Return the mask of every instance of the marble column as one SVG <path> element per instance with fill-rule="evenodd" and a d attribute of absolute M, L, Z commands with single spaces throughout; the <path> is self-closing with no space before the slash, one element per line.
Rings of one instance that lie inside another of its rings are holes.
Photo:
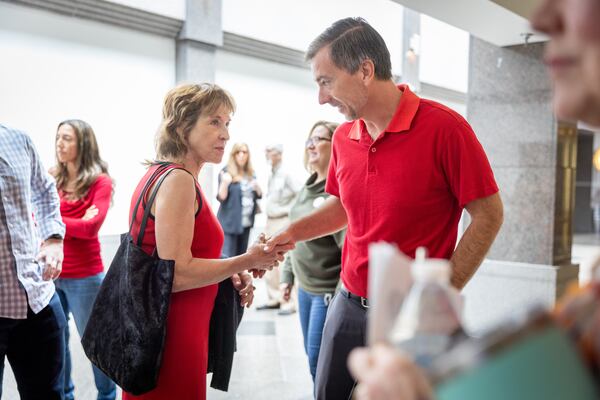
<path fill-rule="evenodd" d="M 464 291 L 468 299 L 466 316 L 474 330 L 482 328 L 533 303 L 540 303 L 550 307 L 563 291 L 566 283 L 577 278 L 578 268 L 571 265 L 572 215 L 573 211 L 577 137 L 575 124 L 558 121 L 553 114 L 551 102 L 552 90 L 542 60 L 543 44 L 520 45 L 501 48 L 471 36 L 467 117 L 489 157 L 504 204 L 505 222 L 484 264 Z"/>
<path fill-rule="evenodd" d="M 215 81 L 216 57 L 217 48 L 223 46 L 222 15 L 222 0 L 186 0 L 186 19 L 177 39 L 176 54 L 176 77 L 177 83 L 190 82 L 190 83 L 211 82 Z M 203 168 L 199 179 L 205 195 L 209 199 L 214 198 L 213 177 L 213 165 L 207 164 Z"/>

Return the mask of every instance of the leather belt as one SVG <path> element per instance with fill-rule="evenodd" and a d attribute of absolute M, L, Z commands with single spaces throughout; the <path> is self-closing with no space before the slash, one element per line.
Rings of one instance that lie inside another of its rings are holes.
<path fill-rule="evenodd" d="M 368 299 L 364 297 L 356 295 L 350 292 L 343 286 L 340 288 L 340 292 L 343 296 L 356 302 L 362 307 L 365 309 L 369 309 Z"/>

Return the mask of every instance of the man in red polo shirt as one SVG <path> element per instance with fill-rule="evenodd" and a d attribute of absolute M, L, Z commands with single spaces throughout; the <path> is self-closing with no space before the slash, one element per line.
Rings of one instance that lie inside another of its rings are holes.
<path fill-rule="evenodd" d="M 324 329 L 316 376 L 316 397 L 320 400 L 349 398 L 354 382 L 345 366 L 348 353 L 365 342 L 369 243 L 381 240 L 394 243 L 406 254 L 413 257 L 417 247 L 426 246 L 430 256 L 449 259 L 453 265 L 452 284 L 460 290 L 468 282 L 484 258 L 502 223 L 502 205 L 492 171 L 484 151 L 468 123 L 456 112 L 438 103 L 420 98 L 403 85 L 396 86 L 392 80 L 389 51 L 380 35 L 361 18 L 346 18 L 335 23 L 312 42 L 306 56 L 311 63 L 313 74 L 319 88 L 319 102 L 337 107 L 349 122 L 340 125 L 334 136 L 332 156 L 326 189 L 332 196 L 312 214 L 294 223 L 267 243 L 267 250 L 277 244 L 297 242 L 323 236 L 348 226 L 342 257 L 342 290 L 330 305 Z M 471 215 L 471 223 L 456 246 L 458 224 L 464 208 Z"/>

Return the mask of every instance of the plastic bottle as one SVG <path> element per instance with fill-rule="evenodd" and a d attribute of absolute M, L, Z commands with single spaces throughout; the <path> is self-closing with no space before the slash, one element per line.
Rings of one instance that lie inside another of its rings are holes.
<path fill-rule="evenodd" d="M 414 357 L 415 362 L 424 368 L 428 368 L 433 358 L 447 350 L 451 346 L 454 339 L 463 333 L 460 319 L 461 297 L 457 290 L 450 286 L 450 276 L 451 270 L 449 262 L 443 259 L 426 259 L 424 248 L 419 248 L 416 253 L 416 257 L 411 267 L 414 283 L 402 305 L 401 310 L 392 329 L 390 338 L 391 342 Z"/>

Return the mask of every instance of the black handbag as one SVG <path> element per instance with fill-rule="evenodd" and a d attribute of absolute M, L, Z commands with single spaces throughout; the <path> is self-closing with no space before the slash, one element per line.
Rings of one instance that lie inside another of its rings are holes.
<path fill-rule="evenodd" d="M 163 163 L 157 169 L 142 190 L 133 210 L 129 232 L 121 236 L 121 242 L 99 291 L 81 341 L 84 351 L 90 361 L 127 392 L 137 395 L 150 391 L 156 387 L 161 365 L 166 332 L 166 324 L 170 301 L 174 274 L 174 260 L 161 260 L 155 251 L 153 255 L 146 254 L 141 247 L 145 229 L 155 197 L 162 182 L 173 169 L 166 168 L 169 164 Z M 146 205 L 137 239 L 134 243 L 131 232 L 140 203 L 151 183 L 160 173 L 164 173 L 158 180 Z"/>

